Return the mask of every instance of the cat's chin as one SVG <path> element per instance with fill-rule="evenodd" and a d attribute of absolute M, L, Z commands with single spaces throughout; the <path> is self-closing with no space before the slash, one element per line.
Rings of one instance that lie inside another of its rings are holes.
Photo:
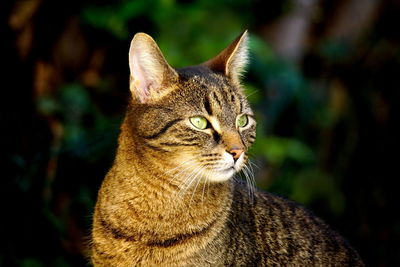
<path fill-rule="evenodd" d="M 232 167 L 224 170 L 221 170 L 213 172 L 213 174 L 209 176 L 207 176 L 207 179 L 211 182 L 224 182 L 230 179 L 235 174 L 236 170 Z"/>

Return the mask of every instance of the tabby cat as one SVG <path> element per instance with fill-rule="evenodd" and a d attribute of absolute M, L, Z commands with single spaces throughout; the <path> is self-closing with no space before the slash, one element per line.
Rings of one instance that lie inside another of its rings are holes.
<path fill-rule="evenodd" d="M 327 226 L 324 222 L 293 202 L 270 194 L 255 190 L 253 197 L 249 197 L 247 185 L 232 178 L 234 174 L 247 167 L 247 151 L 255 139 L 256 120 L 240 84 L 240 76 L 247 62 L 247 33 L 245 32 L 214 58 L 200 65 L 177 69 L 172 68 L 166 61 L 157 45 L 151 37 L 143 33 L 136 34 L 132 40 L 129 55 L 131 97 L 125 118 L 122 124 L 116 158 L 99 191 L 93 219 L 91 256 L 93 266 L 324 266 L 363 266 L 361 259 L 345 240 Z"/>

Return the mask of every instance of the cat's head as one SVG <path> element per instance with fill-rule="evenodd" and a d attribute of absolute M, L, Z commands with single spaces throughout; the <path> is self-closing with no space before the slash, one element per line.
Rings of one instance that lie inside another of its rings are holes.
<path fill-rule="evenodd" d="M 214 58 L 200 65 L 178 69 L 174 69 L 168 64 L 157 45 L 151 37 L 143 33 L 136 34 L 132 40 L 129 55 L 129 63 L 131 76 L 130 85 L 132 99 L 128 114 L 130 124 L 135 135 L 136 145 L 141 147 L 142 155 L 152 155 L 155 160 L 159 159 L 165 162 L 167 166 L 184 176 L 190 174 L 194 177 L 203 178 L 213 181 L 224 181 L 243 168 L 247 160 L 247 151 L 255 139 L 255 122 L 253 113 L 244 94 L 239 79 L 247 61 L 247 33 L 245 32 Z"/>

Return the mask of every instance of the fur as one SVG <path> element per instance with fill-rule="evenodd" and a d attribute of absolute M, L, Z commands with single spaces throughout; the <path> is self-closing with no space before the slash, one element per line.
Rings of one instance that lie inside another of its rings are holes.
<path fill-rule="evenodd" d="M 247 168 L 247 151 L 255 139 L 256 121 L 239 82 L 247 57 L 246 31 L 216 57 L 200 65 L 174 70 L 165 60 L 153 39 L 142 32 L 134 37 L 130 50 L 131 88 L 132 96 L 121 129 L 116 157 L 112 167 L 107 174 L 99 191 L 93 219 L 91 255 L 91 262 L 95 266 L 315 266 L 363 266 L 361 259 L 342 237 L 328 227 L 325 223 L 297 204 L 279 197 L 256 190 L 249 196 L 249 186 L 235 180 L 232 175 Z M 207 120 L 207 127 L 201 130 L 189 122 L 193 116 L 200 116 Z M 240 128 L 237 123 L 239 116 L 246 116 L 249 122 Z"/>

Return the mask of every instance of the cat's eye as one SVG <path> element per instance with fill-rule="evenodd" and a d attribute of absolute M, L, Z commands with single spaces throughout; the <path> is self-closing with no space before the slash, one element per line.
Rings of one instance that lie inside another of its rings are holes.
<path fill-rule="evenodd" d="M 237 126 L 240 127 L 245 127 L 248 123 L 248 116 L 244 114 L 244 115 L 239 116 L 237 119 Z"/>
<path fill-rule="evenodd" d="M 194 116 L 189 119 L 192 125 L 199 129 L 203 130 L 207 128 L 208 121 L 207 120 L 207 119 L 201 116 Z"/>

